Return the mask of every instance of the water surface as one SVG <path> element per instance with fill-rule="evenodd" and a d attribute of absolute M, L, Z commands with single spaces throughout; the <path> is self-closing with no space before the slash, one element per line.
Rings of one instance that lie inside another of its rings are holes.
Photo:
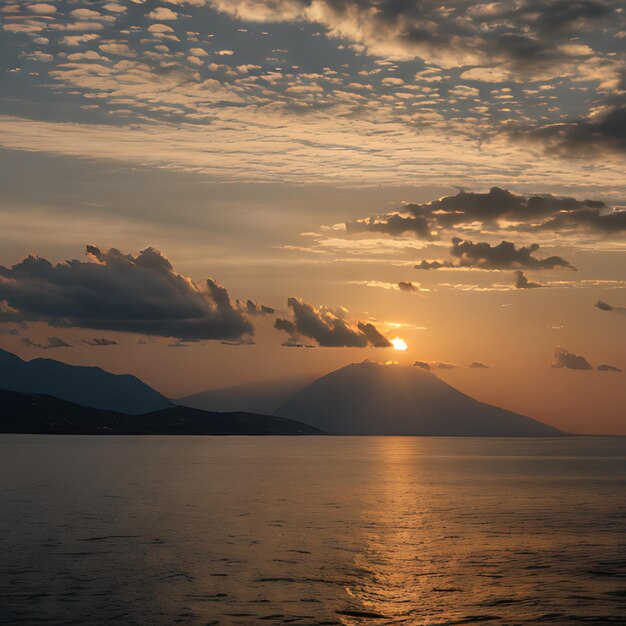
<path fill-rule="evenodd" d="M 0 622 L 16 624 L 293 624 L 298 625 L 341 624 L 579 624 L 626 623 L 626 440 L 618 438 L 512 439 L 293 437 L 86 437 L 80 436 L 0 436 L 0 595 Z"/>

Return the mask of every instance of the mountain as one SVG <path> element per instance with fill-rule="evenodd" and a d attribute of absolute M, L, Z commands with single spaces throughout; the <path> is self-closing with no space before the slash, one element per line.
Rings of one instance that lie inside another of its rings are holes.
<path fill-rule="evenodd" d="M 206 391 L 180 398 L 176 402 L 181 405 L 205 410 L 222 412 L 235 411 L 240 411 L 271 414 L 288 399 L 312 382 L 312 377 L 306 377 L 266 383 L 256 383 L 219 388 Z"/>
<path fill-rule="evenodd" d="M 275 415 L 304 421 L 330 434 L 373 435 L 493 436 L 557 436 L 565 434 L 552 427 L 527 417 L 479 402 L 453 388 L 431 373 L 416 367 L 363 362 L 339 369 L 319 379 L 301 391 L 275 411 Z"/>
<path fill-rule="evenodd" d="M 277 417 L 247 413 L 216 413 L 175 406 L 140 415 L 131 415 L 87 407 L 46 395 L 26 394 L 9 391 L 0 391 L 0 433 L 57 434 L 146 435 L 296 435 L 320 434 L 319 430 L 293 420 Z"/>
<path fill-rule="evenodd" d="M 130 375 L 116 375 L 95 367 L 74 366 L 50 359 L 36 359 L 25 361 L 9 352 L 0 349 L 0 389 L 27 393 L 52 395 L 58 398 L 86 406 L 132 414 L 140 414 L 173 406 L 171 402 L 166 398 L 134 376 Z"/>

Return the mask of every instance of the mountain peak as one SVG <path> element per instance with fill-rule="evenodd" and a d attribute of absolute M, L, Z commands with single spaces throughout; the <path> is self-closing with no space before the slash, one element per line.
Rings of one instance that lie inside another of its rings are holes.
<path fill-rule="evenodd" d="M 18 362 L 23 362 L 22 359 L 13 353 L 6 350 L 0 348 L 0 361 L 4 361 L 5 362 L 9 361 Z"/>
<path fill-rule="evenodd" d="M 325 375 L 301 391 L 281 406 L 274 414 L 306 422 L 330 434 L 381 435 L 495 436 L 552 436 L 562 434 L 552 427 L 527 417 L 479 402 L 455 389 L 430 372 L 409 365 L 385 364 L 365 361 L 351 364 Z"/>

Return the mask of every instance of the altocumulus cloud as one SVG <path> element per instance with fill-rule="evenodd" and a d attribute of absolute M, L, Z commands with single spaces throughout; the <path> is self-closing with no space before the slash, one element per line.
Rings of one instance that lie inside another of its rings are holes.
<path fill-rule="evenodd" d="M 93 246 L 87 246 L 88 261 L 71 260 L 64 263 L 53 264 L 46 259 L 30 256 L 12 267 L 0 266 L 0 306 L 0 322 L 45 322 L 54 327 L 76 327 L 137 333 L 178 339 L 184 341 L 211 340 L 228 340 L 239 341 L 253 335 L 253 327 L 240 310 L 234 307 L 225 288 L 209 278 L 202 286 L 175 271 L 170 261 L 155 248 L 147 248 L 135 256 L 112 249 L 105 251 Z"/>
<path fill-rule="evenodd" d="M 571 51 L 565 45 L 573 35 L 602 28 L 621 17 L 611 2 L 600 0 L 583 0 L 576 2 L 549 0 L 543 3 L 521 2 L 480 2 L 465 0 L 454 0 L 443 7 L 438 0 L 423 0 L 419 2 L 399 2 L 390 0 L 211 0 L 212 7 L 245 21 L 270 22 L 294 21 L 311 22 L 325 27 L 329 35 L 351 41 L 374 55 L 401 60 L 420 58 L 428 63 L 447 68 L 471 65 L 497 67 L 500 73 L 519 80 L 535 76 L 557 76 L 559 71 L 564 75 L 572 62 Z"/>
<path fill-rule="evenodd" d="M 314 340 L 320 347 L 355 347 L 359 348 L 372 347 L 391 347 L 391 342 L 371 323 L 353 320 L 345 309 L 341 308 L 334 310 L 323 307 L 315 307 L 297 298 L 288 298 L 288 304 L 292 313 L 292 319 L 277 319 L 274 327 L 289 334 L 289 338 L 283 345 L 302 348 L 304 339 Z"/>

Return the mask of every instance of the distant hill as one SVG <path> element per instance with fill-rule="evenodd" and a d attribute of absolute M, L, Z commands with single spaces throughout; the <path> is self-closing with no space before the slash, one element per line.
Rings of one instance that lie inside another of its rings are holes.
<path fill-rule="evenodd" d="M 479 402 L 453 388 L 431 373 L 416 367 L 396 365 L 386 365 L 364 362 L 339 369 L 319 379 L 301 391 L 275 411 L 275 415 L 301 420 L 330 434 L 381 435 L 487 436 L 557 436 L 565 434 L 552 427 L 527 417 Z"/>
<path fill-rule="evenodd" d="M 0 391 L 0 433 L 42 434 L 135 435 L 147 434 L 162 435 L 296 435 L 319 434 L 319 430 L 293 420 L 277 417 L 247 413 L 214 413 L 176 406 L 140 415 L 128 415 L 112 411 L 90 408 L 46 395 L 26 394 L 9 391 Z"/>
<path fill-rule="evenodd" d="M 313 381 L 312 377 L 290 379 L 276 382 L 256 383 L 224 387 L 206 391 L 180 398 L 176 402 L 181 405 L 205 410 L 222 412 L 237 411 L 243 411 L 267 414 L 271 414 L 286 401 Z"/>
<path fill-rule="evenodd" d="M 166 398 L 134 376 L 130 375 L 116 375 L 96 367 L 74 366 L 50 359 L 34 359 L 26 362 L 14 354 L 0 349 L 0 388 L 18 392 L 49 395 L 90 407 L 111 410 L 131 414 L 139 414 L 173 406 L 171 402 Z"/>

